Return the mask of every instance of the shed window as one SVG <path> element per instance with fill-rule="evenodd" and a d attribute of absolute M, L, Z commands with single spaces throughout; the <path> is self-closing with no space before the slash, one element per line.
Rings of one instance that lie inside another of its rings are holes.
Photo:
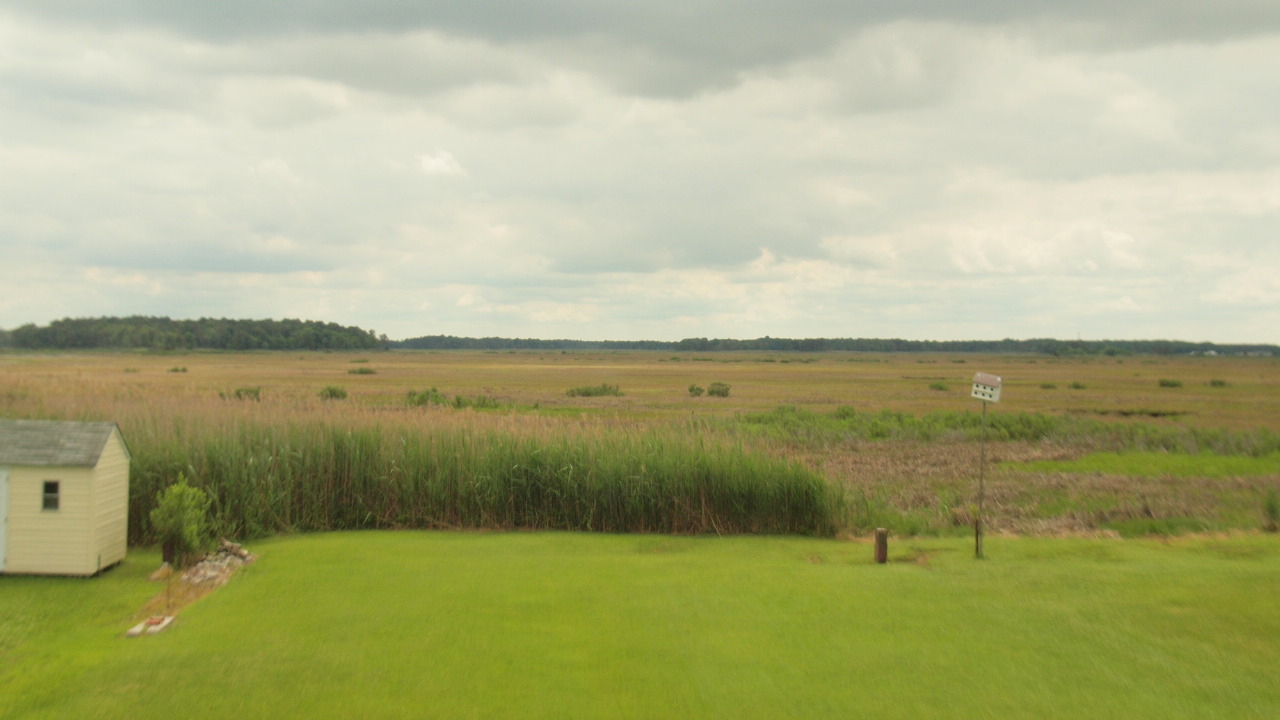
<path fill-rule="evenodd" d="M 60 499 L 59 488 L 59 481 L 43 481 L 42 510 L 56 511 L 59 509 Z"/>

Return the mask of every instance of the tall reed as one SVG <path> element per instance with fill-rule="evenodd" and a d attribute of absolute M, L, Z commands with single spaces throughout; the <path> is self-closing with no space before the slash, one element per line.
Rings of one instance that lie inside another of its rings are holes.
<path fill-rule="evenodd" d="M 187 437 L 143 437 L 134 443 L 130 517 L 131 542 L 149 542 L 153 534 L 147 519 L 156 493 L 182 471 L 213 498 L 213 528 L 225 535 L 248 538 L 276 533 L 369 528 L 425 528 L 432 527 L 583 530 L 608 532 L 833 534 L 843 525 L 841 497 L 822 477 L 793 462 L 751 454 L 730 443 L 687 438 L 673 431 L 578 433 L 544 437 L 466 427 L 435 428 L 425 431 L 403 426 L 339 427 L 318 422 L 284 424 L 238 423 L 219 432 Z"/>

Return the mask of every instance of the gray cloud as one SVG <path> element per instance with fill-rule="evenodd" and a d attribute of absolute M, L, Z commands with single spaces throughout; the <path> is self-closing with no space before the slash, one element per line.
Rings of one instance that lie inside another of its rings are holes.
<path fill-rule="evenodd" d="M 1273 236 L 1280 217 L 1280 12 L 1270 3 L 803 3 L 796 5 L 573 3 L 507 4 L 301 3 L 265 5 L 17 0 L 0 9 L 0 246 L 19 283 L 0 303 L 0 327 L 93 313 L 303 316 L 366 325 L 399 337 L 438 332 L 578 337 L 873 335 L 916 337 L 1093 336 L 1275 341 L 1280 269 Z"/>
<path fill-rule="evenodd" d="M 829 50 L 854 33 L 900 20 L 924 20 L 985 26 L 1013 26 L 1069 47 L 1122 48 L 1174 42 L 1208 42 L 1273 33 L 1280 25 L 1280 7 L 1266 0 L 1239 0 L 1210 4 L 1188 0 L 1117 3 L 1098 0 L 1075 2 L 987 0 L 959 3 L 940 0 L 911 3 L 806 1 L 784 4 L 751 4 L 699 1 L 664 4 L 570 0 L 543 2 L 426 2 L 321 0 L 269 3 L 175 3 L 164 0 L 13 0 L 9 5 L 26 13 L 81 25 L 151 27 L 217 43 L 350 34 L 393 35 L 429 31 L 471 42 L 529 48 L 583 71 L 597 74 L 626 91 L 683 97 L 700 90 L 731 86 L 742 71 L 780 65 Z M 332 55 L 335 74 L 349 75 L 398 51 L 393 40 L 390 46 Z M 444 59 L 440 67 L 418 67 L 426 76 L 449 71 L 458 60 Z M 394 74 L 379 73 L 379 82 L 396 82 Z M 403 58 L 411 61 L 417 52 L 399 49 Z"/>

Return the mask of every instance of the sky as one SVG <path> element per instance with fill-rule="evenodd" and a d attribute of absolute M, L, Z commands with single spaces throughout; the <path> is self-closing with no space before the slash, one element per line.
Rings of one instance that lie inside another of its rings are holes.
<path fill-rule="evenodd" d="M 784 4 L 719 0 L 355 1 L 4 0 L 0 19 L 0 327 L 104 315 L 312 319 L 358 326 L 399 339 L 430 335 L 633 340 L 777 337 L 1155 339 L 1280 344 L 1280 4 L 1272 0 L 918 0 L 796 0 Z"/>

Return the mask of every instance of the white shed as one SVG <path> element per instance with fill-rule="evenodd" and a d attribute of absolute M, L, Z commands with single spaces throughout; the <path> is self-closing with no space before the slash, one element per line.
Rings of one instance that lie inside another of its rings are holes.
<path fill-rule="evenodd" d="M 130 454 L 117 426 L 110 422 L 76 422 L 21 420 L 0 420 L 0 573 L 71 575 L 90 576 L 124 559 L 126 551 Z"/>

